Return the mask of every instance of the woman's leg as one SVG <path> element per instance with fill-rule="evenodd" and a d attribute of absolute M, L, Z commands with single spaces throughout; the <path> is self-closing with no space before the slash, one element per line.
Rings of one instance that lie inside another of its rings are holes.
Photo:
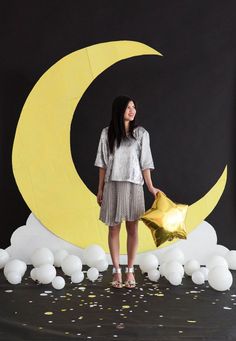
<path fill-rule="evenodd" d="M 138 220 L 134 221 L 126 221 L 127 237 L 127 252 L 128 262 L 127 266 L 129 267 L 133 267 L 134 262 L 138 245 Z M 126 276 L 127 276 L 127 280 L 134 280 L 134 275 L 131 273 L 127 273 Z"/>
<path fill-rule="evenodd" d="M 134 221 L 126 221 L 127 239 L 127 249 L 128 263 L 128 267 L 132 267 L 133 266 L 136 255 L 137 248 L 138 244 L 138 220 Z"/>
<path fill-rule="evenodd" d="M 119 238 L 119 234 L 121 226 L 121 223 L 113 226 L 109 226 L 108 242 L 111 256 L 113 264 L 114 267 L 118 268 L 119 266 L 119 251 L 120 245 Z"/>
<path fill-rule="evenodd" d="M 109 226 L 108 242 L 111 256 L 113 265 L 116 269 L 119 268 L 119 253 L 120 245 L 119 238 L 119 234 L 121 226 L 121 223 L 114 226 Z M 118 280 L 121 281 L 122 279 L 121 274 L 117 273 L 114 273 L 114 277 L 113 275 L 114 280 Z"/>

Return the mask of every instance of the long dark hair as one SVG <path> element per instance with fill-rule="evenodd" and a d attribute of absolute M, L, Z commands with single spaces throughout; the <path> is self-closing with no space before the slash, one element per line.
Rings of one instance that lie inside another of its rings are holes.
<path fill-rule="evenodd" d="M 109 126 L 108 130 L 108 134 L 109 148 L 111 153 L 113 152 L 113 148 L 116 141 L 117 147 L 118 149 L 119 147 L 122 139 L 127 139 L 124 122 L 124 114 L 129 102 L 132 100 L 137 110 L 136 102 L 131 98 L 127 96 L 118 96 L 113 100 L 112 107 L 112 117 Z M 135 139 L 135 136 L 133 135 L 133 131 L 136 126 L 137 128 L 137 125 L 135 119 L 136 115 L 133 120 L 129 122 L 129 131 L 130 137 Z"/>

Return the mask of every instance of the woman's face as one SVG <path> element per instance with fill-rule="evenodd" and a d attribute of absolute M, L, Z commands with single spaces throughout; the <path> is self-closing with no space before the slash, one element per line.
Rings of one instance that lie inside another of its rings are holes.
<path fill-rule="evenodd" d="M 136 114 L 136 111 L 135 106 L 133 101 L 130 101 L 128 104 L 124 113 L 124 120 L 132 121 L 134 118 Z"/>

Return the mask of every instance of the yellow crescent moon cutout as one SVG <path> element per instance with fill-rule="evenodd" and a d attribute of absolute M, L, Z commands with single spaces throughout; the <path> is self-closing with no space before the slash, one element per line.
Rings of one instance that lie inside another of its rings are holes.
<path fill-rule="evenodd" d="M 128 58 L 143 55 L 152 55 L 163 56 L 158 51 L 142 43 L 134 41 L 113 41 L 98 44 L 78 50 L 64 57 L 47 70 L 38 81 L 30 93 L 23 107 L 17 127 L 13 146 L 12 157 L 13 171 L 17 185 L 25 201 L 31 210 L 44 226 L 59 237 L 82 248 L 94 243 L 100 244 L 106 252 L 109 252 L 107 241 L 107 227 L 98 218 L 100 208 L 96 201 L 96 195 L 91 192 L 83 182 L 77 173 L 72 159 L 70 145 L 70 128 L 74 112 L 83 94 L 96 77 L 113 64 Z M 225 187 L 227 168 L 211 190 L 201 199 L 189 207 L 187 218 L 187 227 L 188 233 L 192 230 L 207 217 L 216 205 Z M 140 220 L 139 225 L 139 252 L 156 249 L 150 232 Z M 122 227 L 120 239 L 121 254 L 126 254 L 126 231 Z M 164 247 L 176 241 L 172 241 L 161 245 Z"/>

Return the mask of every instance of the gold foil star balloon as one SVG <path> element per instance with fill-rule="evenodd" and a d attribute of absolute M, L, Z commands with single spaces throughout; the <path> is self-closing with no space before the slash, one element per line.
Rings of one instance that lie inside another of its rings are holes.
<path fill-rule="evenodd" d="M 187 204 L 183 204 L 175 203 L 168 198 L 162 191 L 158 191 L 155 199 L 151 208 L 144 213 L 140 218 L 150 229 L 155 243 L 157 247 L 167 241 L 170 241 L 175 238 L 187 239 L 187 234 L 185 226 L 185 220 L 187 212 L 188 206 Z"/>

